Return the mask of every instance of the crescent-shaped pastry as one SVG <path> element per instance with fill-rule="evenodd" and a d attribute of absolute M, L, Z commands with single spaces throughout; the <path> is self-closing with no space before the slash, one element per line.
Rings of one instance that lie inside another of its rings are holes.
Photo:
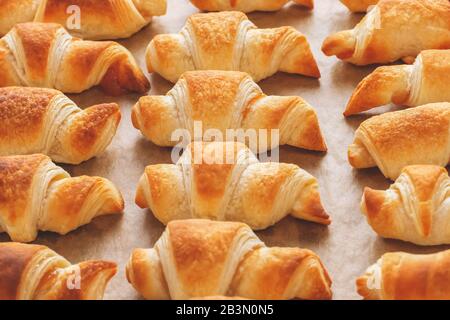
<path fill-rule="evenodd" d="M 153 38 L 148 47 L 146 53 L 147 65 L 149 72 L 155 72 L 172 82 L 176 82 L 184 72 L 195 70 L 217 70 L 240 71 L 249 73 L 256 82 L 270 76 L 279 71 L 304 75 L 314 77 L 320 77 L 320 73 L 306 37 L 302 33 L 291 27 L 283 27 L 268 29 L 258 29 L 247 17 L 243 12 L 233 12 L 205 13 L 195 14 L 189 17 L 185 26 L 178 34 L 160 34 Z"/>
<path fill-rule="evenodd" d="M 338 58 L 357 65 L 364 65 L 378 63 L 387 63 L 402 59 L 406 62 L 412 61 L 422 51 L 428 49 L 450 49 L 450 1 L 446 0 L 381 0 L 363 19 L 354 29 L 342 31 L 332 35 L 325 39 L 321 50 L 328 56 L 337 56 Z"/>
<path fill-rule="evenodd" d="M 237 296 L 253 299 L 330 299 L 332 295 L 331 288 L 331 280 L 319 257 L 310 250 L 295 248 L 266 247 L 246 224 L 233 222 L 214 222 L 206 220 L 182 220 L 169 223 L 164 233 L 152 249 L 134 249 L 126 268 L 127 280 L 147 299 L 185 299 L 209 296 Z"/>
<path fill-rule="evenodd" d="M 99 300 L 103 299 L 105 288 L 112 277 L 116 274 L 117 268 L 115 263 L 101 260 L 91 261 L 86 261 L 73 265 L 62 256 L 45 246 L 16 243 L 0 243 L 0 300 Z"/>
<path fill-rule="evenodd" d="M 364 111 L 393 102 L 398 105 L 404 105 L 412 107 L 434 102 L 450 102 L 450 50 L 426 50 L 421 52 L 413 65 L 384 66 L 378 68 L 372 73 L 362 80 L 354 92 L 343 115 L 347 116 Z"/>
<path fill-rule="evenodd" d="M 301 98 L 296 96 L 267 96 L 247 73 L 232 71 L 191 71 L 183 74 L 178 82 L 166 96 L 143 96 L 134 107 L 132 113 L 132 119 L 134 127 L 140 130 L 147 139 L 160 146 L 175 146 L 179 140 L 172 136 L 176 130 L 182 128 L 188 131 L 192 140 L 195 136 L 195 123 L 201 123 L 203 132 L 209 129 L 219 130 L 224 140 L 233 140 L 237 137 L 227 134 L 227 129 L 250 131 L 257 136 L 259 152 L 285 144 L 310 150 L 323 151 L 327 150 L 326 144 L 321 131 L 315 110 Z M 273 129 L 278 130 L 278 139 L 271 139 Z M 262 131 L 265 135 L 259 138 Z"/>
<path fill-rule="evenodd" d="M 366 187 L 362 199 L 361 208 L 372 228 L 382 237 L 398 239 L 411 242 L 420 245 L 431 245 L 450 244 L 450 228 L 448 227 L 450 215 L 450 179 L 445 168 L 431 165 L 417 165 L 405 167 L 396 182 L 387 190 L 376 190 Z"/>
<path fill-rule="evenodd" d="M 433 254 L 418 255 L 401 252 L 386 253 L 375 264 L 368 268 L 364 275 L 358 278 L 356 282 L 357 290 L 360 295 L 366 299 L 377 300 L 450 300 L 450 249 Z"/>
<path fill-rule="evenodd" d="M 232 11 L 234 10 L 248 13 L 254 11 L 276 11 L 281 9 L 286 3 L 290 2 L 290 0 L 190 0 L 192 4 L 196 6 L 199 9 L 205 11 Z M 293 0 L 294 3 L 311 9 L 314 7 L 314 0 Z"/>
<path fill-rule="evenodd" d="M 12 29 L 15 24 L 27 22 L 49 22 L 58 23 L 69 28 L 70 32 L 74 35 L 82 38 L 95 40 L 125 38 L 129 37 L 150 23 L 153 16 L 165 15 L 167 5 L 166 0 L 53 0 L 2 0 L 0 3 L 0 35 L 4 35 Z M 73 23 L 73 30 L 71 27 L 70 23 Z M 79 27 L 75 24 L 79 22 Z"/>
<path fill-rule="evenodd" d="M 79 93 L 99 84 L 108 94 L 116 95 L 130 91 L 143 93 L 149 90 L 149 82 L 139 68 L 130 52 L 126 48 L 115 42 L 107 41 L 85 41 L 72 37 L 60 24 L 46 23 L 25 23 L 16 25 L 7 35 L 0 39 L 0 87 L 11 86 L 20 86 L 53 88 L 66 93 Z"/>
<path fill-rule="evenodd" d="M 79 227 L 88 223 L 95 217 L 108 214 L 121 213 L 124 207 L 123 198 L 115 186 L 109 180 L 99 177 L 82 176 L 71 178 L 69 174 L 61 168 L 55 165 L 47 156 L 40 154 L 36 155 L 0 157 L 0 232 L 7 232 L 13 241 L 30 242 L 36 239 L 38 230 L 56 232 L 60 234 L 65 234 Z"/>
<path fill-rule="evenodd" d="M 317 180 L 307 172 L 292 164 L 269 162 L 260 163 L 256 157 L 243 143 L 219 142 L 205 143 L 197 142 L 188 146 L 176 164 L 151 165 L 146 168 L 137 188 L 136 203 L 142 208 L 150 208 L 158 220 L 166 224 L 170 221 L 178 219 L 203 218 L 244 222 L 254 229 L 264 229 L 274 224 L 289 214 L 297 218 L 324 224 L 332 222 L 321 204 Z"/>
<path fill-rule="evenodd" d="M 369 8 L 370 6 L 375 5 L 381 0 L 340 0 L 350 11 L 355 12 L 366 12 Z"/>
<path fill-rule="evenodd" d="M 40 153 L 50 156 L 54 161 L 63 163 L 78 164 L 91 158 L 103 152 L 110 143 L 115 133 L 121 117 L 120 109 L 117 104 L 112 103 L 92 106 L 83 110 L 59 91 L 51 89 L 15 87 L 0 88 L 0 156 Z"/>
<path fill-rule="evenodd" d="M 449 163 L 450 155 L 450 139 L 449 135 L 450 125 L 450 103 L 434 103 L 410 109 L 382 114 L 371 118 L 363 122 L 357 130 L 353 144 L 348 147 L 348 158 L 351 165 L 355 168 L 368 168 L 378 166 L 384 176 L 394 180 L 400 175 L 402 169 L 408 165 L 427 164 L 445 166 Z"/>

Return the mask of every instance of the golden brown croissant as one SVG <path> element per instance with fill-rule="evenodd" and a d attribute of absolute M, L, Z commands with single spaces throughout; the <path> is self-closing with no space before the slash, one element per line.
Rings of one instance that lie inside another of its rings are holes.
<path fill-rule="evenodd" d="M 332 295 L 331 290 L 331 281 L 319 257 L 310 250 L 295 248 L 266 247 L 246 224 L 233 222 L 214 222 L 206 220 L 185 220 L 170 222 L 162 236 L 152 249 L 135 249 L 127 265 L 127 280 L 147 299 L 184 299 L 218 295 L 237 296 L 253 299 L 330 299 Z"/>
<path fill-rule="evenodd" d="M 366 12 L 369 7 L 373 5 L 375 5 L 381 0 L 340 0 L 348 9 L 354 12 Z"/>
<path fill-rule="evenodd" d="M 73 102 L 60 92 L 52 89 L 12 87 L 0 88 L 0 156 L 37 153 L 43 153 L 51 157 L 54 161 L 66 163 L 76 164 L 89 159 L 103 152 L 109 144 L 114 136 L 121 117 L 120 109 L 116 103 L 96 105 L 83 110 L 77 107 Z"/>
<path fill-rule="evenodd" d="M 413 65 L 384 66 L 378 68 L 370 75 L 363 79 L 354 92 L 343 115 L 347 116 L 393 102 L 399 105 L 405 105 L 413 107 L 434 102 L 450 102 L 450 50 L 424 50 L 417 58 Z"/>
<path fill-rule="evenodd" d="M 287 3 L 291 0 L 190 0 L 195 6 L 201 10 L 206 11 L 227 11 L 234 10 L 243 12 L 262 11 L 274 11 L 279 10 Z M 300 5 L 310 8 L 314 8 L 314 0 L 293 0 L 294 3 Z"/>
<path fill-rule="evenodd" d="M 279 71 L 315 77 L 320 77 L 320 73 L 306 37 L 292 27 L 284 27 L 269 29 L 258 29 L 247 17 L 243 12 L 230 12 L 208 13 L 195 14 L 189 17 L 185 26 L 178 34 L 160 34 L 153 38 L 146 51 L 147 64 L 149 72 L 157 72 L 169 81 L 176 82 L 184 72 L 195 70 L 218 70 L 241 71 L 249 73 L 256 82 L 268 77 Z"/>
<path fill-rule="evenodd" d="M 335 55 L 339 58 L 357 65 L 364 65 L 376 63 L 387 63 L 402 59 L 409 62 L 422 51 L 428 49 L 450 49 L 450 1 L 446 0 L 381 0 L 363 19 L 354 29 L 339 32 L 330 36 L 323 42 L 322 51 L 329 56 Z"/>
<path fill-rule="evenodd" d="M 427 164 L 446 166 L 450 159 L 450 141 L 449 137 L 450 121 L 450 103 L 434 103 L 410 109 L 382 114 L 371 118 L 363 122 L 357 130 L 353 144 L 348 147 L 348 158 L 351 165 L 356 168 L 368 168 L 378 166 L 384 176 L 393 180 L 397 178 L 406 165 Z"/>
<path fill-rule="evenodd" d="M 197 142 L 189 145 L 177 164 L 148 165 L 139 182 L 135 202 L 142 208 L 150 208 L 158 219 L 165 224 L 176 219 L 203 218 L 218 220 L 240 221 L 246 223 L 253 229 L 264 229 L 274 224 L 289 214 L 295 217 L 327 225 L 331 222 L 321 203 L 317 180 L 307 172 L 292 164 L 269 162 L 260 163 L 256 157 L 244 144 L 229 142 L 217 142 L 205 143 Z"/>
<path fill-rule="evenodd" d="M 87 261 L 74 265 L 58 254 L 45 246 L 15 243 L 0 243 L 0 300 L 101 300 L 108 282 L 115 275 L 117 268 L 115 263 L 106 261 Z"/>
<path fill-rule="evenodd" d="M 84 41 L 70 36 L 61 25 L 50 23 L 26 23 L 18 24 L 6 35 L 0 39 L 0 87 L 9 86 L 24 86 L 54 88 L 66 93 L 79 93 L 99 84 L 107 93 L 116 95 L 127 91 L 146 92 L 149 88 L 149 82 L 137 65 L 130 52 L 124 47 L 115 42 Z"/>
<path fill-rule="evenodd" d="M 448 226 L 450 210 L 450 179 L 445 168 L 431 165 L 417 165 L 405 167 L 396 182 L 390 186 L 389 190 L 384 191 L 365 188 L 361 204 L 361 208 L 372 228 L 382 237 L 399 239 L 421 245 L 429 245 L 450 244 L 450 230 Z"/>
<path fill-rule="evenodd" d="M 450 300 L 450 249 L 433 254 L 420 255 L 398 252 L 386 253 L 375 264 L 368 268 L 365 274 L 357 279 L 356 284 L 358 293 L 366 299 L 379 300 Z"/>
<path fill-rule="evenodd" d="M 56 232 L 60 234 L 65 234 L 89 222 L 96 216 L 123 212 L 124 204 L 121 194 L 109 180 L 99 177 L 82 176 L 71 178 L 69 174 L 61 168 L 55 165 L 47 156 L 40 154 L 36 155 L 0 157 L 0 232 L 7 232 L 13 241 L 28 242 L 35 240 L 38 230 Z"/>
<path fill-rule="evenodd" d="M 93 1 L 83 0 L 2 0 L 0 3 L 0 35 L 3 35 L 10 31 L 13 26 L 18 23 L 29 22 L 53 22 L 69 27 L 68 22 L 75 11 L 70 10 L 75 6 L 78 8 L 80 16 L 80 28 L 71 30 L 72 34 L 85 39 L 91 39 L 96 40 L 107 39 L 126 38 L 137 32 L 151 21 L 152 17 L 166 14 L 166 0 L 97 0 Z"/>
<path fill-rule="evenodd" d="M 266 96 L 261 89 L 246 73 L 233 71 L 191 71 L 183 74 L 173 89 L 165 96 L 143 96 L 134 107 L 132 113 L 132 118 L 134 127 L 141 130 L 145 137 L 160 146 L 175 146 L 179 141 L 171 136 L 179 127 L 189 130 L 192 140 L 195 136 L 194 121 L 200 121 L 205 131 L 211 128 L 220 130 L 224 139 L 228 138 L 226 134 L 227 129 L 251 129 L 256 133 L 260 133 L 262 129 L 266 129 L 269 133 L 273 129 L 279 129 L 279 144 L 286 144 L 310 150 L 326 151 L 327 147 L 323 138 L 315 110 L 301 98 L 296 96 Z M 277 147 L 278 139 L 272 139 L 268 132 L 266 141 L 264 137 L 259 139 L 259 153 L 264 149 Z M 229 138 L 233 140 L 234 136 Z"/>

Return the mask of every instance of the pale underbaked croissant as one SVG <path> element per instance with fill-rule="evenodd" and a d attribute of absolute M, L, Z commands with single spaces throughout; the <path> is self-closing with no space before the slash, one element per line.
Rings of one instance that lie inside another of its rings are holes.
<path fill-rule="evenodd" d="M 356 168 L 368 168 L 378 166 L 384 176 L 393 180 L 397 178 L 406 165 L 429 164 L 445 166 L 450 162 L 450 141 L 449 137 L 450 121 L 450 103 L 434 103 L 410 109 L 382 114 L 371 118 L 363 122 L 357 130 L 353 144 L 349 146 L 348 153 L 349 163 Z"/>
<path fill-rule="evenodd" d="M 89 222 L 96 216 L 123 212 L 124 204 L 121 194 L 109 180 L 99 177 L 82 176 L 71 178 L 69 174 L 61 168 L 55 165 L 47 156 L 40 154 L 35 155 L 0 157 L 0 232 L 7 232 L 13 241 L 28 242 L 35 240 L 38 230 L 56 232 L 60 234 L 65 234 Z"/>
<path fill-rule="evenodd" d="M 146 92 L 149 87 L 149 82 L 137 65 L 132 55 L 126 48 L 115 42 L 107 41 L 84 41 L 70 36 L 61 25 L 50 23 L 25 23 L 16 25 L 7 35 L 0 39 L 0 87 L 9 86 L 25 86 L 54 88 L 66 93 L 79 93 L 97 85 L 101 86 L 107 93 L 116 95 L 127 91 Z"/>
<path fill-rule="evenodd" d="M 206 11 L 225 11 L 234 10 L 243 12 L 262 11 L 274 11 L 279 10 L 287 3 L 291 0 L 190 0 L 195 6 L 201 10 Z M 314 0 L 293 0 L 294 3 L 300 5 L 310 8 L 314 8 Z"/>
<path fill-rule="evenodd" d="M 368 268 L 365 274 L 357 279 L 356 284 L 358 293 L 366 299 L 377 300 L 450 300 L 450 249 L 433 254 L 418 255 L 401 252 L 386 253 L 375 264 Z"/>
<path fill-rule="evenodd" d="M 63 257 L 47 247 L 40 245 L 23 244 L 22 243 L 0 243 L 0 300 L 101 300 L 108 282 L 115 275 L 117 268 L 115 263 L 106 261 L 86 261 L 73 265 Z"/>
<path fill-rule="evenodd" d="M 89 159 L 103 152 L 109 144 L 115 134 L 121 115 L 118 105 L 113 103 L 97 105 L 81 110 L 73 102 L 60 92 L 52 89 L 13 87 L 0 88 L 0 156 L 37 153 L 43 153 L 51 157 L 54 161 L 66 163 L 76 164 Z"/>
<path fill-rule="evenodd" d="M 373 5 L 375 5 L 381 0 L 340 0 L 348 9 L 354 12 L 366 12 L 369 7 Z"/>
<path fill-rule="evenodd" d="M 405 167 L 396 182 L 387 190 L 374 190 L 370 188 L 365 188 L 361 204 L 361 208 L 372 228 L 382 237 L 399 239 L 421 245 L 429 245 L 450 244 L 449 216 L 450 212 L 450 179 L 445 168 L 431 165 L 417 165 Z"/>
<path fill-rule="evenodd" d="M 428 49 L 450 49 L 450 1 L 446 0 L 381 0 L 363 19 L 354 29 L 342 31 L 328 37 L 323 43 L 322 50 L 328 56 L 335 55 L 339 58 L 357 65 L 364 65 L 376 63 L 387 63 L 402 59 L 408 63 L 422 51 Z"/>
<path fill-rule="evenodd" d="M 246 224 L 233 222 L 214 222 L 206 220 L 184 220 L 170 222 L 163 234 L 152 249 L 134 249 L 126 268 L 127 278 L 137 291 L 147 299 L 185 299 L 208 296 L 226 295 L 255 299 L 330 299 L 332 295 L 331 288 L 331 281 L 319 257 L 310 250 L 295 248 L 266 247 Z"/>
<path fill-rule="evenodd" d="M 292 164 L 269 162 L 260 163 L 253 153 L 244 144 L 231 142 L 214 142 L 208 143 L 196 142 L 189 145 L 176 164 L 164 164 L 147 166 L 137 188 L 136 203 L 142 208 L 150 208 L 158 220 L 166 224 L 170 221 L 178 219 L 203 218 L 244 222 L 254 229 L 264 229 L 274 224 L 289 214 L 295 217 L 327 225 L 331 222 L 321 203 L 317 180 L 307 172 Z"/>
<path fill-rule="evenodd" d="M 85 39 L 95 39 L 93 40 L 124 38 L 128 37 L 137 32 L 151 21 L 152 16 L 157 16 L 165 14 L 167 5 L 165 0 L 97 0 L 93 1 L 79 0 L 2 0 L 0 3 L 0 35 L 6 34 L 16 23 L 33 22 L 53 22 L 66 26 L 72 15 L 77 12 L 71 10 L 75 6 L 78 8 L 80 16 L 80 28 L 71 30 L 72 34 Z"/>
<path fill-rule="evenodd" d="M 218 70 L 241 71 L 249 73 L 256 82 L 268 77 L 279 71 L 315 77 L 320 77 L 320 73 L 306 37 L 298 31 L 291 27 L 284 27 L 269 29 L 258 29 L 247 17 L 243 12 L 233 12 L 205 13 L 195 14 L 189 17 L 185 26 L 178 34 L 161 34 L 154 37 L 147 48 L 146 57 L 149 72 L 156 72 L 171 82 L 176 82 L 185 71 L 200 70 Z"/>
<path fill-rule="evenodd" d="M 250 129 L 259 134 L 261 129 L 266 129 L 267 139 L 263 138 L 259 139 L 259 152 L 276 147 L 278 142 L 282 145 L 285 144 L 311 150 L 326 151 L 327 147 L 323 138 L 315 110 L 301 98 L 296 96 L 266 96 L 258 85 L 246 73 L 234 71 L 191 71 L 183 74 L 173 89 L 165 96 L 148 96 L 142 97 L 132 110 L 132 119 L 134 127 L 141 130 L 145 137 L 160 146 L 174 146 L 179 142 L 171 136 L 178 127 L 188 130 L 192 139 L 195 135 L 195 121 L 201 122 L 204 131 L 211 129 L 217 129 L 221 131 L 223 138 L 227 140 L 226 129 Z M 271 138 L 271 129 L 279 129 L 279 141 Z M 230 141 L 235 138 L 228 136 Z"/>
<path fill-rule="evenodd" d="M 393 102 L 399 105 L 405 105 L 413 107 L 434 102 L 450 102 L 450 50 L 426 50 L 421 52 L 413 65 L 382 66 L 378 68 L 372 73 L 360 82 L 353 94 L 343 115 L 347 116 Z"/>

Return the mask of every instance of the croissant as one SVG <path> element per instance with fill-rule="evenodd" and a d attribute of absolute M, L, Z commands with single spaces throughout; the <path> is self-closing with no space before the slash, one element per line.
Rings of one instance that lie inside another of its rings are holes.
<path fill-rule="evenodd" d="M 256 82 L 272 75 L 278 71 L 305 75 L 318 78 L 320 73 L 306 37 L 292 27 L 284 27 L 269 29 L 258 29 L 247 17 L 243 12 L 231 12 L 207 13 L 195 14 L 189 17 L 185 26 L 179 34 L 162 34 L 154 37 L 147 48 L 146 57 L 149 72 L 156 72 L 169 81 L 176 82 L 185 71 L 200 70 L 218 70 L 241 71 L 249 73 Z"/>
<path fill-rule="evenodd" d="M 205 143 L 197 142 L 189 145 L 176 164 L 148 165 L 139 181 L 136 196 L 136 204 L 142 208 L 150 208 L 159 221 L 165 224 L 176 219 L 205 218 L 216 220 L 227 220 L 244 222 L 254 229 L 264 229 L 276 223 L 290 213 L 293 217 L 328 225 L 331 221 L 321 203 L 317 180 L 307 172 L 292 164 L 269 162 L 260 163 L 256 157 L 244 144 L 229 142 L 225 143 L 219 142 Z"/>
<path fill-rule="evenodd" d="M 405 105 L 413 107 L 428 103 L 450 101 L 450 50 L 425 50 L 417 58 L 414 65 L 407 65 L 385 66 L 377 68 L 374 72 L 361 81 L 351 98 L 343 115 L 347 116 L 393 102 L 399 105 Z"/>
<path fill-rule="evenodd" d="M 13 241 L 24 242 L 30 242 L 36 239 L 38 230 L 56 232 L 60 234 L 65 234 L 89 222 L 95 217 L 108 214 L 119 213 L 123 210 L 124 204 L 121 194 L 109 180 L 98 177 L 83 176 L 71 178 L 69 174 L 61 168 L 55 165 L 47 156 L 40 154 L 36 155 L 0 157 L 0 232 L 7 232 Z"/>
<path fill-rule="evenodd" d="M 0 243 L 0 300 L 101 300 L 108 282 L 115 275 L 117 268 L 115 263 L 104 261 L 87 261 L 74 265 L 52 250 L 45 246 L 16 243 Z"/>
<path fill-rule="evenodd" d="M 54 22 L 66 26 L 73 13 L 70 9 L 76 6 L 81 14 L 79 29 L 72 29 L 71 33 L 85 39 L 93 39 L 97 40 L 104 39 L 126 38 L 137 32 L 151 22 L 152 17 L 166 14 L 166 0 L 97 0 L 93 1 L 77 0 L 2 0 L 0 3 L 0 35 L 6 34 L 15 24 L 19 23 L 36 21 L 37 22 Z"/>
<path fill-rule="evenodd" d="M 199 9 L 205 11 L 224 11 L 235 10 L 243 12 L 262 11 L 276 11 L 281 9 L 286 3 L 290 2 L 290 0 L 190 0 L 192 4 L 196 6 Z M 294 3 L 300 5 L 310 8 L 314 8 L 314 0 L 293 0 Z"/>
<path fill-rule="evenodd" d="M 399 239 L 421 245 L 429 245 L 450 244 L 450 231 L 448 225 L 450 210 L 450 179 L 445 168 L 431 165 L 418 165 L 405 167 L 396 182 L 386 191 L 365 188 L 361 206 L 362 210 L 373 229 L 382 237 Z"/>
<path fill-rule="evenodd" d="M 349 146 L 348 153 L 349 163 L 356 168 L 367 168 L 378 166 L 384 176 L 394 180 L 398 177 L 404 167 L 409 165 L 426 164 L 445 166 L 449 163 L 450 155 L 450 142 L 449 138 L 450 120 L 450 103 L 434 103 L 411 109 L 387 113 L 373 117 L 363 122 L 357 130 L 353 144 Z"/>
<path fill-rule="evenodd" d="M 114 136 L 121 117 L 120 109 L 116 103 L 96 105 L 83 110 L 77 107 L 73 102 L 60 92 L 52 89 L 12 87 L 0 88 L 0 155 L 12 155 L 38 153 L 44 153 L 51 157 L 54 161 L 66 163 L 76 164 L 89 159 L 103 152 L 109 144 Z"/>
<path fill-rule="evenodd" d="M 375 5 L 381 0 L 340 0 L 347 8 L 353 12 L 366 12 L 369 8 L 370 6 Z"/>
<path fill-rule="evenodd" d="M 170 222 L 163 234 L 152 249 L 134 249 L 126 268 L 127 280 L 147 299 L 186 299 L 198 297 L 224 295 L 255 299 L 330 299 L 332 295 L 331 290 L 331 280 L 319 257 L 310 250 L 295 248 L 266 247 L 246 224 L 233 222 L 214 222 L 206 220 L 185 220 Z"/>
<path fill-rule="evenodd" d="M 360 295 L 366 299 L 379 300 L 450 300 L 450 274 L 448 271 L 450 268 L 450 249 L 433 254 L 420 255 L 401 252 L 386 253 L 360 277 L 356 281 L 357 290 Z"/>
<path fill-rule="evenodd" d="M 261 135 L 261 128 L 266 133 L 274 129 L 279 129 L 279 140 L 273 139 L 266 145 L 271 134 L 258 139 L 260 150 L 276 147 L 277 142 L 311 150 L 326 151 L 327 147 L 323 138 L 315 110 L 301 98 L 296 96 L 283 97 L 279 96 L 266 96 L 261 89 L 246 73 L 233 71 L 191 71 L 183 74 L 173 89 L 165 96 L 148 96 L 142 97 L 132 110 L 132 119 L 134 127 L 142 131 L 145 137 L 160 146 L 175 146 L 178 141 L 172 137 L 173 132 L 180 127 L 190 131 L 191 140 L 195 135 L 195 121 L 201 122 L 205 130 L 212 128 L 220 130 L 223 138 L 231 140 L 235 138 L 226 134 L 227 129 L 250 129 L 257 135 Z"/>
<path fill-rule="evenodd" d="M 378 63 L 387 63 L 402 59 L 406 62 L 411 62 L 422 51 L 428 49 L 450 49 L 450 2 L 446 0 L 381 0 L 363 19 L 354 29 L 342 31 L 332 35 L 325 39 L 321 50 L 328 56 L 336 55 L 338 58 L 357 65 L 364 65 Z"/>
<path fill-rule="evenodd" d="M 85 41 L 71 37 L 61 25 L 50 23 L 26 23 L 18 24 L 6 35 L 0 39 L 0 87 L 11 86 L 25 86 L 54 88 L 66 93 L 79 93 L 99 84 L 109 94 L 117 95 L 128 91 L 145 92 L 149 90 L 149 82 L 137 65 L 130 52 L 124 47 L 114 42 L 107 41 L 103 42 Z"/>

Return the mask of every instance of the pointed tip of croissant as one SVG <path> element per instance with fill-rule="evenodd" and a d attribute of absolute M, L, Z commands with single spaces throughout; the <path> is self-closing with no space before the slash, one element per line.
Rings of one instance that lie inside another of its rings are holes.
<path fill-rule="evenodd" d="M 113 262 L 105 261 L 100 261 L 88 261 L 82 262 L 77 265 L 80 269 L 81 285 L 80 289 L 82 294 L 82 299 L 91 300 L 99 300 L 103 298 L 106 287 L 111 279 L 112 279 L 117 272 L 117 264 Z"/>
<path fill-rule="evenodd" d="M 352 57 L 354 53 L 356 45 L 356 40 L 351 30 L 344 30 L 346 31 L 341 31 L 332 35 L 328 36 L 324 41 L 321 48 L 324 54 L 328 56 L 336 56 L 340 59 L 344 60 L 348 59 Z"/>
<path fill-rule="evenodd" d="M 370 220 L 380 212 L 383 204 L 385 200 L 385 192 L 382 190 L 376 190 L 369 187 L 365 187 L 363 192 L 363 196 L 361 202 L 361 210 L 367 217 Z"/>
<path fill-rule="evenodd" d="M 294 3 L 301 6 L 305 7 L 309 9 L 313 9 L 314 7 L 314 0 L 294 0 Z"/>

